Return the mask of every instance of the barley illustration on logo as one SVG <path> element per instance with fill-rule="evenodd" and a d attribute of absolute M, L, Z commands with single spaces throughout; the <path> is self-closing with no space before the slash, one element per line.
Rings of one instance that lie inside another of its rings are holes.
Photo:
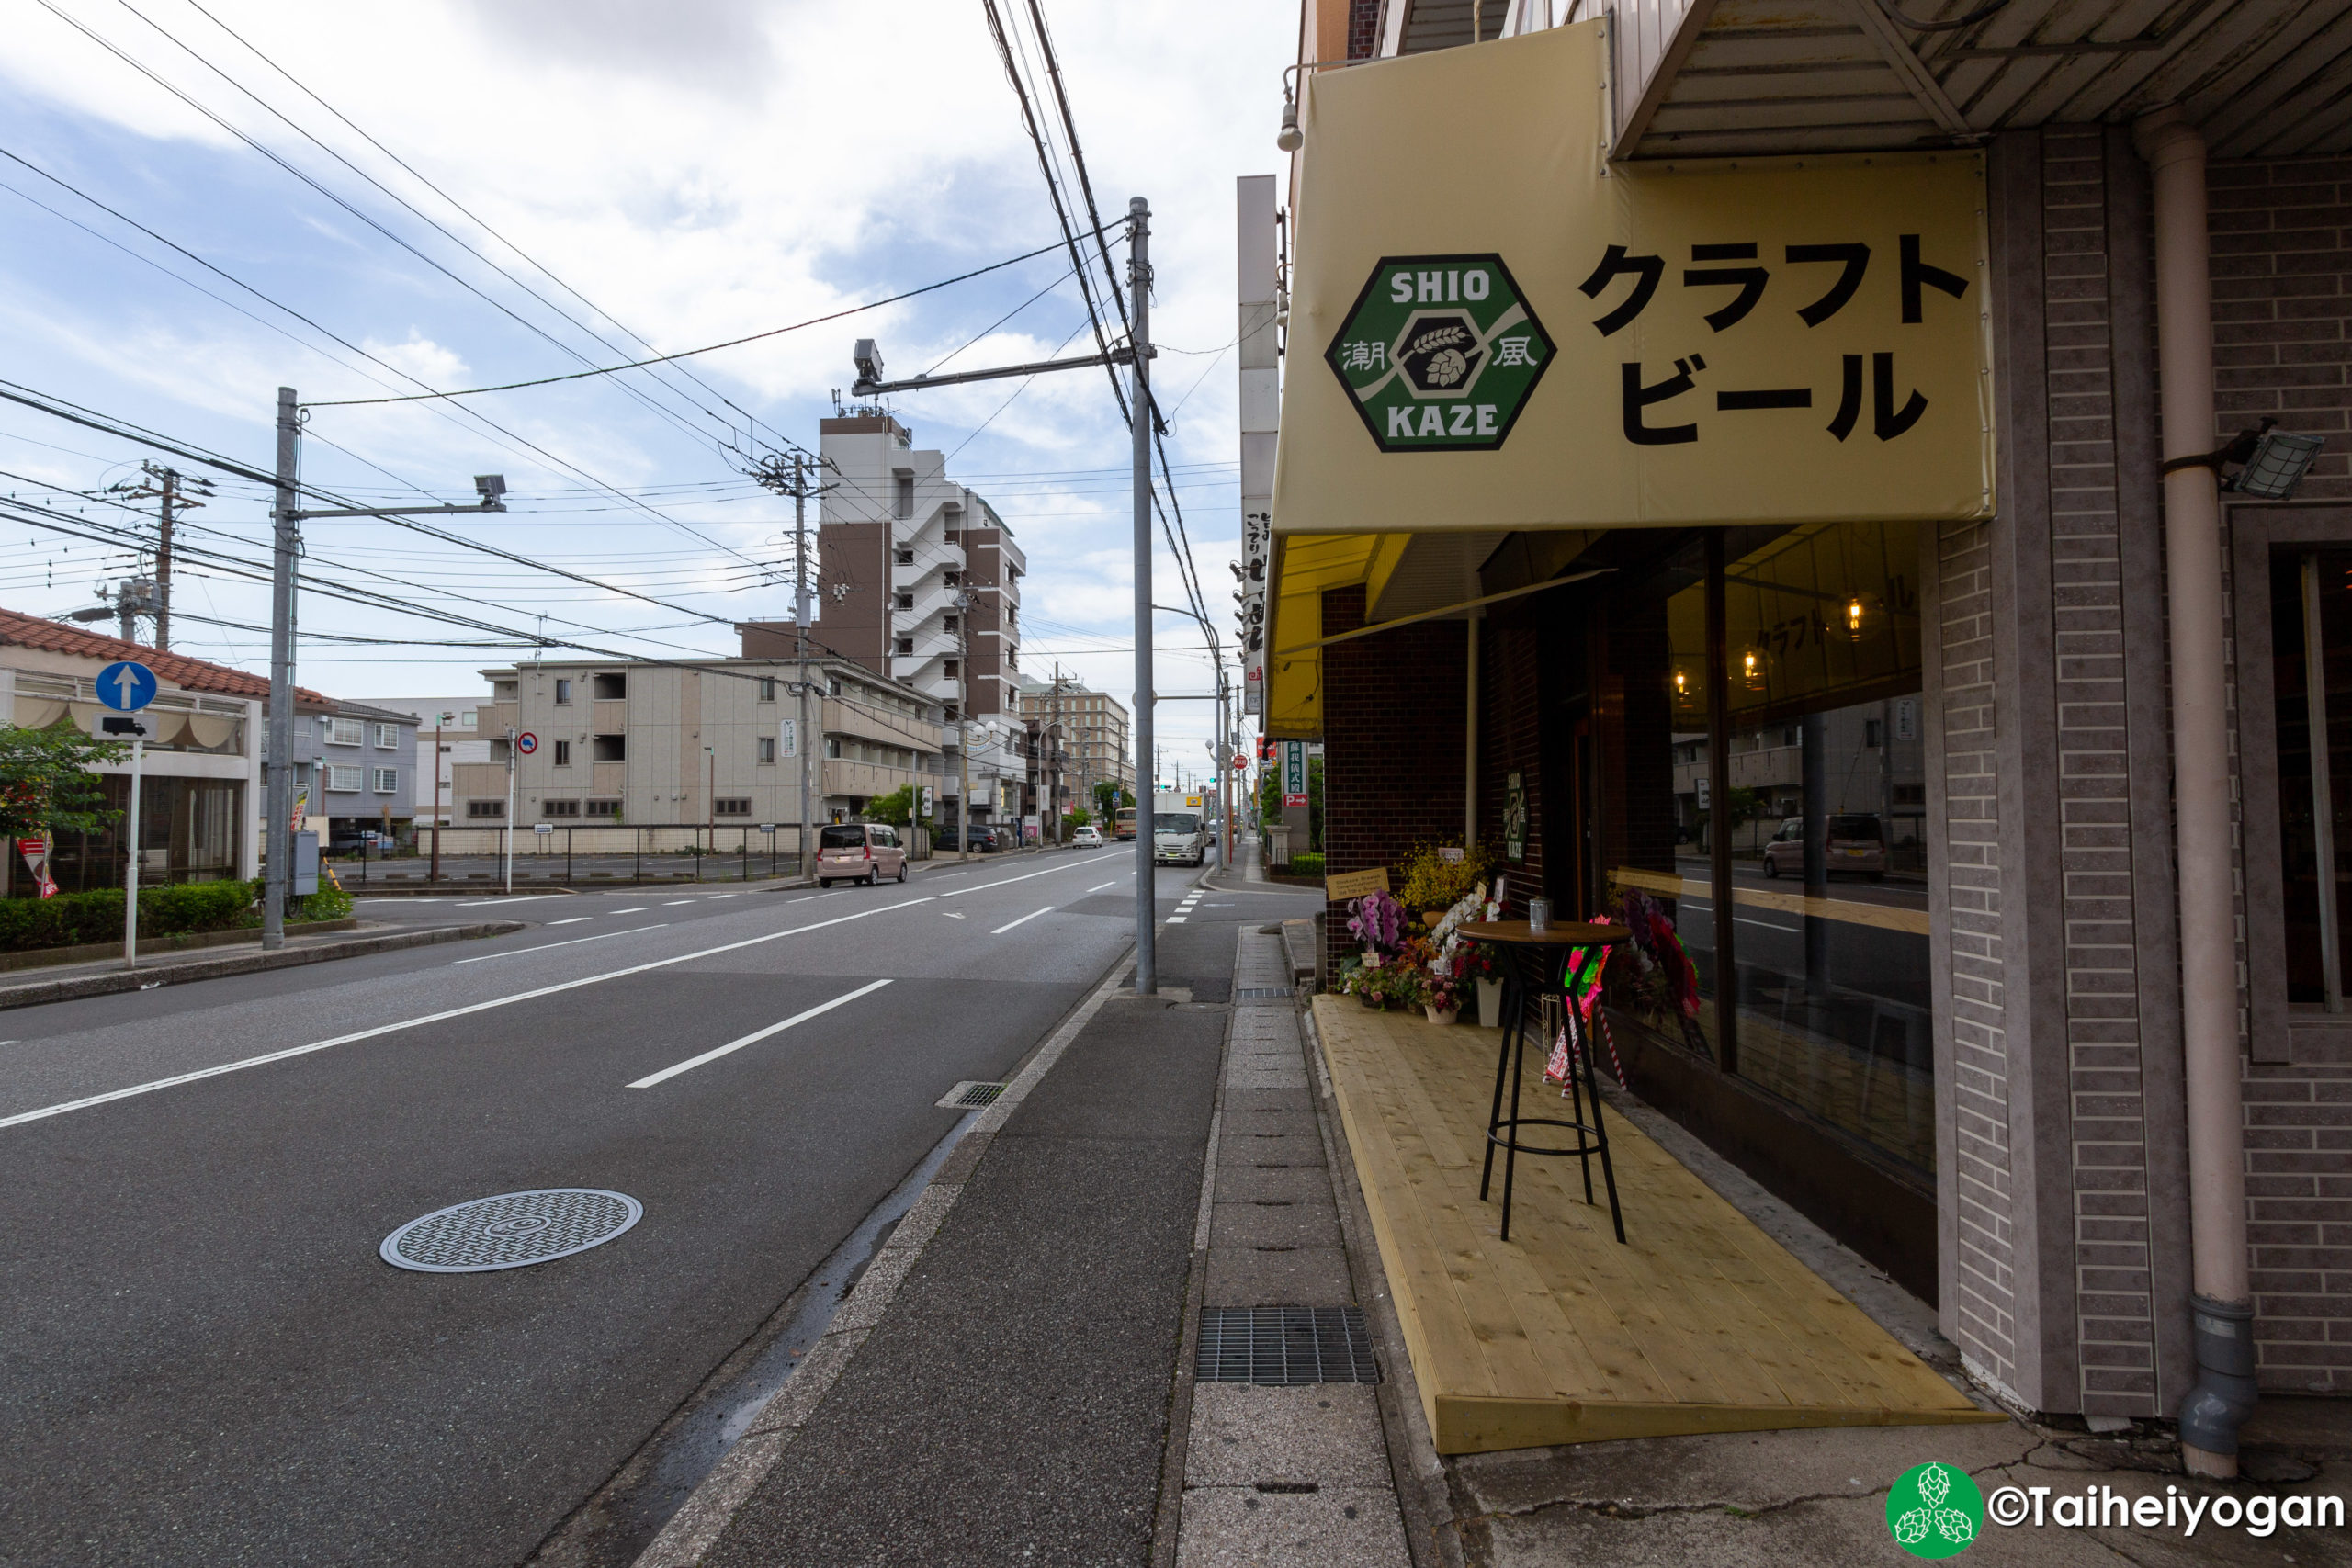
<path fill-rule="evenodd" d="M 1498 254 L 1385 257 L 1377 265 L 1325 355 L 1376 445 L 1385 452 L 1492 450 L 1499 447 L 1550 363 L 1555 346 Z"/>
<path fill-rule="evenodd" d="M 1888 1527 L 1897 1544 L 1915 1557 L 1939 1559 L 1957 1555 L 1973 1542 L 1984 1517 L 1982 1491 L 1965 1472 L 1933 1461 L 1908 1469 L 1890 1488 L 1886 1512 Z"/>

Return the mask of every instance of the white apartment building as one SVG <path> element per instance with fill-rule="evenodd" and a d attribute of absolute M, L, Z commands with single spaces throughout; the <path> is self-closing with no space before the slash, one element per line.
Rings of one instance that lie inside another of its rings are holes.
<path fill-rule="evenodd" d="M 436 823 L 435 801 L 438 800 L 438 825 L 450 825 L 455 765 L 490 761 L 490 742 L 477 728 L 475 709 L 481 700 L 479 693 L 464 696 L 435 698 L 405 697 L 373 700 L 370 705 L 413 716 L 418 724 L 417 743 L 420 764 L 413 772 L 413 818 L 421 825 Z M 435 771 L 422 763 L 433 751 L 436 724 L 440 728 L 437 788 Z"/>
<path fill-rule="evenodd" d="M 1020 582 L 1027 562 L 1010 528 L 981 496 L 948 478 L 942 452 L 912 447 L 912 432 L 886 412 L 856 411 L 820 422 L 820 454 L 830 464 L 819 514 L 820 560 L 816 637 L 824 648 L 924 694 L 949 717 L 1015 714 L 1017 706 Z M 788 657 L 790 628 L 786 623 L 756 623 L 775 629 L 775 639 L 753 647 L 747 631 L 746 653 Z"/>

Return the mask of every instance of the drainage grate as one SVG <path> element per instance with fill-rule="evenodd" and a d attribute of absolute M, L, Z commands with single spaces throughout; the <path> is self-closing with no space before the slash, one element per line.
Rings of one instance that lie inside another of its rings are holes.
<path fill-rule="evenodd" d="M 1295 999 L 1295 990 L 1292 987 L 1241 987 L 1233 993 L 1233 999 L 1238 1002 L 1259 1001 L 1291 1001 Z"/>
<path fill-rule="evenodd" d="M 540 1190 L 503 1194 L 455 1205 L 413 1220 L 385 1237 L 379 1249 L 385 1261 L 401 1269 L 431 1272 L 476 1272 L 523 1267 L 566 1257 L 614 1239 L 632 1227 L 642 1215 L 642 1205 L 627 1195 L 601 1190 Z"/>
<path fill-rule="evenodd" d="M 1002 1095 L 1008 1086 L 1001 1082 L 981 1082 L 967 1080 L 959 1083 L 935 1104 L 942 1108 L 962 1110 L 980 1109 L 990 1105 Z"/>
<path fill-rule="evenodd" d="M 1195 1371 L 1197 1382 L 1285 1386 L 1324 1382 L 1376 1382 L 1378 1375 L 1361 1308 L 1261 1307 L 1203 1310 Z"/>

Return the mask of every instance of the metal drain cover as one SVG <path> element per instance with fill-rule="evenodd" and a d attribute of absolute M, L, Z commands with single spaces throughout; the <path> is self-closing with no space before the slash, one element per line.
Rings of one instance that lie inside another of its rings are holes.
<path fill-rule="evenodd" d="M 642 1204 L 624 1194 L 602 1190 L 558 1189 L 513 1192 L 457 1204 L 411 1221 L 387 1236 L 379 1248 L 383 1260 L 401 1269 L 431 1272 L 480 1272 L 528 1266 L 572 1255 L 612 1240 L 629 1230 L 642 1215 Z"/>
<path fill-rule="evenodd" d="M 1379 1375 L 1361 1308 L 1269 1307 L 1202 1310 L 1195 1365 L 1196 1382 L 1290 1386 L 1323 1382 L 1377 1382 Z"/>
<path fill-rule="evenodd" d="M 967 1080 L 956 1085 L 946 1095 L 934 1103 L 941 1108 L 962 1110 L 980 1109 L 990 1105 L 1002 1095 L 1008 1085 L 1001 1082 L 985 1082 Z"/>

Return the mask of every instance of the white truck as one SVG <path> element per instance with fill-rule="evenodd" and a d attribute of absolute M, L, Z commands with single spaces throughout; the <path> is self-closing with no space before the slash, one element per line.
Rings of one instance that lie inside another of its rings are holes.
<path fill-rule="evenodd" d="M 1173 790 L 1159 790 L 1154 793 L 1153 843 L 1155 863 L 1204 864 L 1209 840 L 1209 828 L 1204 795 Z"/>

